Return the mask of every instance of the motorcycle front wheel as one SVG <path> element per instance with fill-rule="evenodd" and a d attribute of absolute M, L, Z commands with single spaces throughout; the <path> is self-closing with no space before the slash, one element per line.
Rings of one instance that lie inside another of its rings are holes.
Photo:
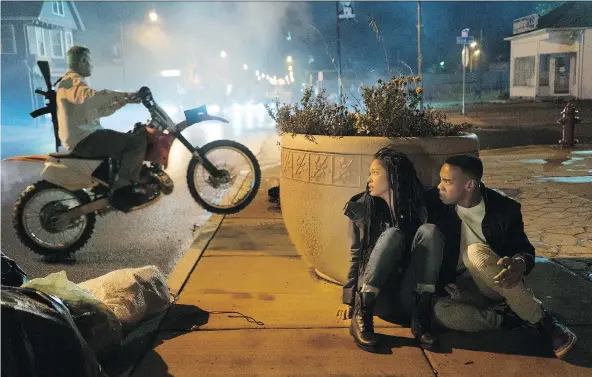
<path fill-rule="evenodd" d="M 216 178 L 210 175 L 198 159 L 194 157 L 190 162 L 187 173 L 187 182 L 191 195 L 200 206 L 209 212 L 219 214 L 233 214 L 241 211 L 251 203 L 257 194 L 261 183 L 261 173 L 259 164 L 255 156 L 246 146 L 231 140 L 217 140 L 205 145 L 201 149 L 206 158 L 223 173 L 222 177 Z"/>
<path fill-rule="evenodd" d="M 83 191 L 70 191 L 45 181 L 40 181 L 26 188 L 13 207 L 13 225 L 17 235 L 23 245 L 40 255 L 53 259 L 59 259 L 67 257 L 84 246 L 91 236 L 93 232 L 96 220 L 95 214 L 91 213 L 81 216 L 63 229 L 56 227 L 56 216 L 74 207 L 91 202 L 89 196 Z"/>

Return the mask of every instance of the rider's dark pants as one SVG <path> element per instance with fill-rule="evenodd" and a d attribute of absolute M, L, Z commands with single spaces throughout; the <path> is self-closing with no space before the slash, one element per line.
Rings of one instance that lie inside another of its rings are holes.
<path fill-rule="evenodd" d="M 94 132 L 77 144 L 73 150 L 73 154 L 81 157 L 90 158 L 113 158 L 121 162 L 118 177 L 112 189 L 117 189 L 135 182 L 139 182 L 141 167 L 145 157 L 147 146 L 147 139 L 144 133 L 137 134 L 120 132 L 106 129 L 102 129 Z"/>

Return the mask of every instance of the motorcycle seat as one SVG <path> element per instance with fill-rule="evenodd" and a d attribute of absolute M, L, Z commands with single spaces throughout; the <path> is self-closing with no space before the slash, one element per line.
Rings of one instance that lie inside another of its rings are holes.
<path fill-rule="evenodd" d="M 64 153 L 51 153 L 48 155 L 54 158 L 65 159 L 71 159 L 92 160 L 96 160 L 101 161 L 109 159 L 107 158 L 109 157 L 100 158 L 102 157 L 92 158 L 88 158 L 79 156 L 71 153 L 66 152 Z"/>

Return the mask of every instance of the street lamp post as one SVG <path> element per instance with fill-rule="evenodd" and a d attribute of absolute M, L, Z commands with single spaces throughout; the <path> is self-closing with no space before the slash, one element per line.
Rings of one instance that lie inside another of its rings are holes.
<path fill-rule="evenodd" d="M 336 2 L 336 23 L 337 45 L 337 57 L 338 63 L 337 61 L 338 67 L 337 65 L 338 73 L 338 100 L 339 104 L 342 104 L 342 76 L 341 55 L 341 51 L 340 28 L 339 6 L 339 2 Z"/>
<path fill-rule="evenodd" d="M 120 43 L 121 45 L 120 54 L 122 69 L 122 78 L 124 89 L 125 87 L 127 91 L 126 69 L 125 71 L 124 45 L 124 37 L 123 24 L 124 23 L 120 22 Z"/>
<path fill-rule="evenodd" d="M 419 0 L 417 2 L 417 40 L 418 46 L 417 44 L 418 62 L 418 76 L 420 80 L 421 85 L 423 85 L 422 78 L 422 66 L 421 43 L 421 26 L 422 28 L 421 21 L 421 1 Z M 421 96 L 419 106 L 420 104 L 420 109 L 423 109 L 423 96 Z"/>

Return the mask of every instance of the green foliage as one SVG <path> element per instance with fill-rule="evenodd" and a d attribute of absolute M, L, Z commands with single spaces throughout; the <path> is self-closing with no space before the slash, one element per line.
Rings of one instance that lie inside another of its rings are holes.
<path fill-rule="evenodd" d="M 394 138 L 401 137 L 428 137 L 461 135 L 469 124 L 455 125 L 447 121 L 446 114 L 429 106 L 422 109 L 419 106 L 423 90 L 419 85 L 419 77 L 400 76 L 386 82 L 378 79 L 376 86 L 362 88 L 362 102 L 349 109 L 344 105 L 337 105 L 326 98 L 324 90 L 314 97 L 312 88 L 306 89 L 299 103 L 281 104 L 277 99 L 272 106 L 267 106 L 268 115 L 276 122 L 276 128 L 279 134 L 303 134 L 309 140 L 314 141 L 314 135 L 321 135 L 337 137 L 348 136 L 373 136 Z M 342 103 L 347 102 L 344 95 Z"/>

